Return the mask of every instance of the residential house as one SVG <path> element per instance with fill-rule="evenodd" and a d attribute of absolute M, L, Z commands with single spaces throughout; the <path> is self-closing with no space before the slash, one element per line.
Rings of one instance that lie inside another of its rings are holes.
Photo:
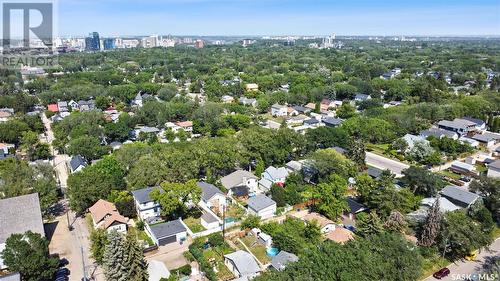
<path fill-rule="evenodd" d="M 67 112 L 69 111 L 68 104 L 66 101 L 61 101 L 57 102 L 57 105 L 59 112 Z"/>
<path fill-rule="evenodd" d="M 185 95 L 187 96 L 186 97 L 193 101 L 193 102 L 197 102 L 201 105 L 205 104 L 207 100 L 207 96 L 202 93 L 189 93 Z"/>
<path fill-rule="evenodd" d="M 320 104 L 321 106 L 321 110 L 328 110 L 328 109 L 337 107 L 337 105 L 334 101 L 327 99 L 323 99 Z"/>
<path fill-rule="evenodd" d="M 174 123 L 181 129 L 182 129 L 187 132 L 192 132 L 193 130 L 193 122 L 191 121 L 181 121 Z"/>
<path fill-rule="evenodd" d="M 123 233 L 127 231 L 128 218 L 120 215 L 115 205 L 112 203 L 102 199 L 100 199 L 92 206 L 89 209 L 93 222 L 94 228 L 101 228 L 105 229 L 109 232 L 113 231 L 117 231 Z"/>
<path fill-rule="evenodd" d="M 242 170 L 236 170 L 230 174 L 221 178 L 220 181 L 222 185 L 225 188 L 230 191 L 235 187 L 240 186 L 245 186 L 249 188 L 250 192 L 256 192 L 258 185 L 258 177 L 252 173 L 248 171 Z"/>
<path fill-rule="evenodd" d="M 221 97 L 221 101 L 224 103 L 230 103 L 234 102 L 234 97 L 233 97 L 229 95 L 224 95 Z"/>
<path fill-rule="evenodd" d="M 449 169 L 457 173 L 469 175 L 467 174 L 476 174 L 474 165 L 469 164 L 459 161 L 453 161 Z"/>
<path fill-rule="evenodd" d="M 293 106 L 294 111 L 295 110 L 300 114 L 309 114 L 312 110 L 310 108 L 302 106 Z"/>
<path fill-rule="evenodd" d="M 323 118 L 322 119 L 322 123 L 326 125 L 328 127 L 336 127 L 340 125 L 341 125 L 344 120 L 339 118 L 329 117 L 325 117 Z"/>
<path fill-rule="evenodd" d="M 0 108 L 0 123 L 2 122 L 6 122 L 11 118 L 13 117 L 14 113 L 14 109 L 10 108 Z"/>
<path fill-rule="evenodd" d="M 151 199 L 149 195 L 154 188 L 150 187 L 132 191 L 132 194 L 135 202 L 136 208 L 138 215 L 138 217 L 144 220 L 151 218 L 159 217 L 161 209 L 159 203 Z M 156 187 L 161 193 L 164 192 L 162 188 Z"/>
<path fill-rule="evenodd" d="M 292 216 L 296 218 L 304 221 L 309 223 L 314 221 L 319 224 L 321 232 L 322 234 L 335 230 L 336 226 L 336 225 L 333 221 L 318 213 L 314 212 L 310 212 L 307 210 L 303 210 L 293 214 Z"/>
<path fill-rule="evenodd" d="M 94 100 L 90 100 L 86 101 L 84 100 L 80 100 L 78 103 L 78 110 L 81 112 L 86 112 L 96 109 Z"/>
<path fill-rule="evenodd" d="M 295 254 L 284 251 L 280 251 L 277 256 L 272 257 L 271 264 L 270 262 L 270 267 L 273 268 L 278 271 L 283 271 L 289 263 L 298 262 L 299 259 Z"/>
<path fill-rule="evenodd" d="M 289 126 L 298 125 L 302 125 L 305 120 L 309 119 L 310 118 L 304 115 L 299 115 L 297 116 L 289 117 L 286 121 L 287 125 Z"/>
<path fill-rule="evenodd" d="M 223 208 L 226 204 L 226 195 L 220 190 L 215 186 L 212 184 L 204 182 L 198 182 L 198 186 L 201 188 L 202 192 L 201 196 L 201 200 L 200 202 L 210 209 L 215 209 L 215 211 L 218 211 L 223 209 Z"/>
<path fill-rule="evenodd" d="M 203 210 L 201 218 L 201 225 L 206 229 L 213 229 L 219 227 L 219 226 L 221 223 L 221 221 L 219 219 L 209 212 Z"/>
<path fill-rule="evenodd" d="M 415 143 L 422 142 L 426 144 L 429 144 L 429 142 L 426 138 L 422 136 L 418 136 L 410 134 L 407 134 L 401 138 L 406 142 L 408 146 L 406 150 L 401 152 L 403 152 L 403 153 L 412 149 L 415 145 Z"/>
<path fill-rule="evenodd" d="M 457 186 L 453 186 L 449 185 L 451 186 L 447 186 L 441 190 L 440 194 L 459 207 L 468 208 L 474 204 L 477 200 L 481 198 L 478 194 L 471 192 L 470 192 L 463 188 L 461 188 Z"/>
<path fill-rule="evenodd" d="M 487 177 L 498 178 L 500 178 L 500 160 L 497 160 L 493 162 L 489 164 L 488 163 L 488 168 Z"/>
<path fill-rule="evenodd" d="M 224 255 L 224 262 L 228 269 L 233 273 L 236 278 L 244 278 L 251 279 L 259 275 L 261 271 L 260 267 L 251 254 L 245 251 L 240 250 L 238 251 Z"/>
<path fill-rule="evenodd" d="M 321 126 L 322 125 L 320 121 L 315 118 L 311 118 L 303 121 L 304 125 L 309 127 L 310 128 L 317 128 Z"/>
<path fill-rule="evenodd" d="M 133 101 L 132 99 L 132 105 L 139 107 L 142 107 L 143 105 L 143 98 L 141 94 L 141 92 L 139 92 L 135 97 Z"/>
<path fill-rule="evenodd" d="M 43 237 L 45 237 L 44 229 L 38 193 L 34 193 L 5 199 L 0 199 L 0 271 L 7 268 L 3 261 L 1 254 L 5 248 L 6 240 L 13 234 L 22 234 L 27 231 L 31 231 L 39 234 Z"/>
<path fill-rule="evenodd" d="M 2 159 L 10 155 L 11 155 L 12 151 L 13 153 L 15 149 L 15 145 L 13 144 L 4 143 L 0 143 L 0 159 Z"/>
<path fill-rule="evenodd" d="M 309 103 L 305 105 L 305 107 L 310 109 L 312 111 L 316 109 L 316 104 L 314 103 Z"/>
<path fill-rule="evenodd" d="M 462 144 L 469 144 L 471 147 L 476 148 L 480 145 L 479 141 L 475 140 L 474 139 L 463 136 L 458 139 Z"/>
<path fill-rule="evenodd" d="M 485 131 L 486 129 L 486 124 L 483 120 L 469 117 L 464 117 L 457 120 L 463 120 L 468 121 L 474 123 L 475 123 L 475 127 L 477 131 Z"/>
<path fill-rule="evenodd" d="M 362 102 L 368 100 L 372 99 L 371 98 L 371 96 L 366 94 L 357 93 L 356 95 L 355 93 L 354 101 L 358 102 Z"/>
<path fill-rule="evenodd" d="M 344 214 L 350 221 L 355 221 L 357 213 L 358 214 L 364 212 L 369 209 L 367 207 L 357 201 L 355 198 L 351 197 L 347 197 L 346 200 L 348 204 L 349 208 L 349 212 Z"/>
<path fill-rule="evenodd" d="M 270 248 L 272 246 L 273 242 L 272 237 L 269 235 L 263 232 L 260 232 L 258 235 L 257 240 L 260 244 L 264 245 L 266 248 Z"/>
<path fill-rule="evenodd" d="M 247 204 L 247 212 L 252 215 L 256 215 L 262 219 L 266 219 L 274 216 L 276 212 L 276 202 L 270 198 L 262 194 L 260 194 L 255 196 L 248 199 Z"/>
<path fill-rule="evenodd" d="M 277 104 L 272 105 L 271 110 L 271 114 L 276 117 L 280 117 L 287 116 L 288 112 L 288 108 L 286 105 L 282 105 L 275 103 Z"/>
<path fill-rule="evenodd" d="M 289 173 L 285 167 L 276 168 L 273 166 L 269 166 L 261 175 L 261 180 L 259 180 L 259 187 L 263 188 L 265 190 L 270 190 L 272 184 L 284 185 L 286 178 L 287 177 Z"/>
<path fill-rule="evenodd" d="M 247 85 L 246 83 L 245 89 L 246 87 L 246 91 L 253 92 L 257 92 L 259 89 L 259 85 L 255 83 L 248 83 Z"/>
<path fill-rule="evenodd" d="M 300 172 L 302 170 L 303 164 L 299 161 L 291 160 L 285 164 L 285 167 L 289 173 L 298 172 Z"/>
<path fill-rule="evenodd" d="M 141 126 L 140 126 L 133 131 L 133 136 L 136 140 L 137 139 L 139 138 L 141 134 L 150 135 L 155 134 L 153 135 L 157 135 L 160 131 L 161 130 L 155 127 Z"/>
<path fill-rule="evenodd" d="M 80 155 L 76 155 L 72 157 L 71 158 L 69 161 L 69 166 L 71 173 L 75 173 L 81 170 L 87 166 L 87 163 L 85 159 Z"/>
<path fill-rule="evenodd" d="M 281 124 L 275 121 L 271 120 L 267 120 L 266 125 L 263 127 L 267 128 L 277 130 L 281 128 Z"/>
<path fill-rule="evenodd" d="M 430 136 L 437 137 L 435 138 L 441 139 L 445 137 L 451 138 L 452 139 L 457 140 L 459 137 L 457 133 L 439 128 L 437 128 L 433 127 L 433 128 L 428 129 L 420 132 L 420 136 L 427 138 Z"/>
<path fill-rule="evenodd" d="M 55 113 L 59 112 L 58 105 L 54 103 L 53 104 L 49 104 L 47 105 L 47 109 L 52 112 Z"/>
<path fill-rule="evenodd" d="M 457 133 L 461 136 L 469 134 L 471 132 L 476 131 L 476 123 L 467 120 L 461 119 L 454 119 L 453 121 L 445 120 L 439 121 L 437 125 L 438 125 L 439 128 Z"/>
<path fill-rule="evenodd" d="M 477 141 L 482 145 L 488 148 L 490 148 L 499 142 L 500 142 L 500 134 L 496 133 L 489 132 L 485 132 L 481 134 L 476 134 L 471 137 L 473 139 Z"/>
<path fill-rule="evenodd" d="M 299 115 L 299 112 L 295 109 L 292 107 L 288 107 L 287 110 L 287 115 L 290 116 L 295 116 Z"/>
<path fill-rule="evenodd" d="M 257 105 L 257 100 L 254 98 L 241 97 L 240 99 L 239 97 L 239 103 L 245 105 L 245 106 L 249 106 L 256 107 Z"/>
<path fill-rule="evenodd" d="M 174 243 L 180 243 L 187 239 L 187 229 L 184 224 L 180 219 L 176 220 L 153 225 L 146 224 L 145 227 L 146 231 L 152 239 L 155 244 L 159 246 L 162 246 Z"/>
<path fill-rule="evenodd" d="M 461 209 L 460 207 L 455 205 L 446 198 L 442 196 L 432 197 L 422 199 L 421 204 L 419 209 L 408 214 L 406 216 L 409 220 L 419 222 L 423 222 L 427 218 L 429 210 L 431 209 L 437 200 L 439 200 L 439 206 L 442 213 L 450 212 Z"/>
<path fill-rule="evenodd" d="M 79 110 L 79 106 L 77 102 L 73 100 L 71 100 L 68 102 L 68 106 L 73 110 Z"/>

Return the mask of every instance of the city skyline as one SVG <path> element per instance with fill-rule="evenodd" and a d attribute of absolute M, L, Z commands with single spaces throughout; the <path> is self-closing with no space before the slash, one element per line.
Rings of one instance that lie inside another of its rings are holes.
<path fill-rule="evenodd" d="M 104 36 L 126 36 L 156 34 L 211 36 L 231 36 L 244 35 L 251 36 L 274 35 L 325 35 L 335 31 L 338 35 L 367 36 L 483 36 L 500 34 L 500 2 L 488 0 L 476 1 L 472 4 L 462 0 L 451 2 L 442 0 L 434 1 L 423 0 L 416 3 L 402 3 L 393 0 L 376 3 L 364 0 L 346 2 L 318 0 L 312 6 L 310 2 L 294 0 L 290 1 L 278 0 L 261 1 L 235 0 L 169 0 L 157 1 L 153 0 L 139 1 L 131 0 L 119 1 L 111 0 L 107 1 L 87 0 L 82 1 L 70 0 L 58 0 L 59 36 L 84 36 L 91 31 L 97 31 Z"/>

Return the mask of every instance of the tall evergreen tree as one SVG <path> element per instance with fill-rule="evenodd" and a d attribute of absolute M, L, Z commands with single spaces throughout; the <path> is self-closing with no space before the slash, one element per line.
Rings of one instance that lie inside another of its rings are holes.
<path fill-rule="evenodd" d="M 127 255 L 127 259 L 126 263 L 128 270 L 128 279 L 126 280 L 133 281 L 148 281 L 148 274 L 147 269 L 148 265 L 144 257 L 143 247 L 142 246 L 134 235 L 127 235 L 125 246 L 126 251 Z"/>
<path fill-rule="evenodd" d="M 442 214 L 440 210 L 439 197 L 438 197 L 433 205 L 429 211 L 418 242 L 420 246 L 428 247 L 433 246 L 436 242 L 440 229 L 442 218 Z"/>
<path fill-rule="evenodd" d="M 125 244 L 125 238 L 119 233 L 114 231 L 109 234 L 108 243 L 105 248 L 104 255 L 104 273 L 107 281 L 128 281 L 128 266 L 127 268 L 128 253 L 126 253 Z"/>
<path fill-rule="evenodd" d="M 382 221 L 375 211 L 373 211 L 368 214 L 364 213 L 361 213 L 357 218 L 357 229 L 360 234 L 364 236 L 367 236 L 375 234 L 382 233 L 384 230 L 384 226 Z"/>
<path fill-rule="evenodd" d="M 347 154 L 348 158 L 357 164 L 359 170 L 363 170 L 366 166 L 365 161 L 366 155 L 364 142 L 359 138 L 357 137 L 351 137 L 348 143 L 347 152 Z"/>

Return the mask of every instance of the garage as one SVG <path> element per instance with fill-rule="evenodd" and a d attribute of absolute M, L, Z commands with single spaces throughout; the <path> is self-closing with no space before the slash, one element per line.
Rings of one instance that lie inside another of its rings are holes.
<path fill-rule="evenodd" d="M 163 238 L 158 239 L 158 246 L 161 246 L 175 242 L 176 242 L 176 235 L 172 235 L 174 236 L 171 236 Z"/>
<path fill-rule="evenodd" d="M 167 245 L 173 243 L 177 243 L 187 238 L 187 230 L 185 226 L 179 218 L 178 220 L 171 221 L 153 225 L 146 225 L 146 229 L 148 233 L 152 239 L 158 246 L 162 246 Z"/>

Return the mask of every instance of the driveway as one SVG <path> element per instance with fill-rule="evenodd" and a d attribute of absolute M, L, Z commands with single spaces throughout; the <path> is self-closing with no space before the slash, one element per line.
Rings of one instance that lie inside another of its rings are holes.
<path fill-rule="evenodd" d="M 184 257 L 183 253 L 189 250 L 189 246 L 192 242 L 192 238 L 188 237 L 187 241 L 184 241 L 182 245 L 178 243 L 173 243 L 163 246 L 161 246 L 156 250 L 145 254 L 146 260 L 155 260 L 163 262 L 169 270 L 176 269 L 184 265 L 188 264 L 188 260 Z"/>
<path fill-rule="evenodd" d="M 458 261 L 448 266 L 450 270 L 450 274 L 446 277 L 439 280 L 466 280 L 466 278 L 470 278 L 475 281 L 478 280 L 500 280 L 500 276 L 497 275 L 496 278 L 490 279 L 481 279 L 476 275 L 479 273 L 486 258 L 496 256 L 500 256 L 500 238 L 493 242 L 490 246 L 490 250 L 482 250 L 477 256 L 476 261 Z M 425 279 L 425 281 L 438 280 L 432 276 L 430 276 Z"/>
<path fill-rule="evenodd" d="M 371 152 L 366 152 L 366 156 L 365 160 L 368 165 L 380 169 L 385 170 L 389 170 L 397 176 L 395 177 L 402 177 L 402 171 L 410 167 L 409 165 L 378 155 Z"/>
<path fill-rule="evenodd" d="M 75 219 L 73 212 L 68 212 L 69 216 L 65 214 L 57 217 L 55 221 L 47 225 L 46 227 L 51 234 L 50 236 L 49 251 L 52 254 L 58 254 L 62 258 L 66 258 L 69 262 L 67 267 L 71 272 L 69 281 L 80 281 L 83 276 L 83 263 L 84 261 L 87 278 L 93 276 L 94 280 L 101 281 L 105 280 L 101 270 L 95 266 L 93 261 L 90 257 L 89 248 L 90 250 L 89 233 L 85 219 L 79 217 Z M 72 231 L 68 231 L 68 218 L 70 223 L 73 227 Z"/>
<path fill-rule="evenodd" d="M 69 158 L 69 156 L 65 154 L 59 154 L 57 150 L 53 148 L 52 143 L 55 139 L 55 137 L 51 127 L 51 121 L 47 118 L 45 114 L 42 114 L 41 118 L 45 128 L 45 140 L 50 146 L 51 153 L 53 157 L 53 163 L 54 169 L 56 173 L 57 180 L 63 192 L 67 189 L 68 170 L 67 165 Z"/>

